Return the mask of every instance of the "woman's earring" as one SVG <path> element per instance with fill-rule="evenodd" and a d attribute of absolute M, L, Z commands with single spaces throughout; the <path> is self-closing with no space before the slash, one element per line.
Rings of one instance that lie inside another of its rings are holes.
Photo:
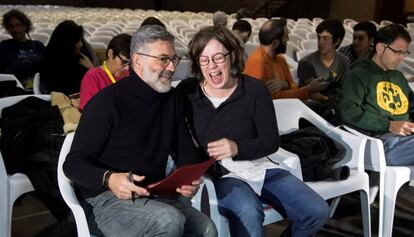
<path fill-rule="evenodd" d="M 238 72 L 237 68 L 232 68 L 230 72 L 232 76 L 236 76 L 238 73 Z"/>

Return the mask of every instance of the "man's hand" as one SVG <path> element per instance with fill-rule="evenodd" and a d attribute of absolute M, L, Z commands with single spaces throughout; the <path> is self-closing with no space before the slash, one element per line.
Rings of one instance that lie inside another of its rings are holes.
<path fill-rule="evenodd" d="M 284 90 L 289 88 L 289 84 L 286 81 L 277 79 L 273 79 L 265 82 L 265 84 L 271 94 Z"/>
<path fill-rule="evenodd" d="M 330 83 L 329 81 L 326 81 L 320 78 L 316 78 L 316 79 L 309 80 L 311 81 L 305 86 L 307 87 L 310 94 L 314 93 L 319 92 L 327 88 Z"/>
<path fill-rule="evenodd" d="M 237 144 L 233 141 L 226 138 L 224 138 L 219 140 L 208 143 L 207 148 L 207 153 L 208 153 L 210 157 L 214 158 L 216 160 L 221 160 L 225 158 L 230 158 L 236 156 L 238 153 L 238 149 Z"/>
<path fill-rule="evenodd" d="M 414 123 L 406 121 L 390 121 L 389 125 L 389 129 L 388 129 L 391 133 L 395 135 L 404 136 L 411 135 L 414 131 Z"/>
<path fill-rule="evenodd" d="M 192 181 L 192 185 L 184 185 L 180 188 L 177 188 L 176 191 L 182 195 L 186 197 L 190 197 L 190 198 L 194 196 L 197 192 L 199 188 L 201 183 L 203 183 L 203 178 L 201 177 L 197 180 Z"/>
<path fill-rule="evenodd" d="M 132 199 L 132 193 L 134 193 L 139 196 L 149 196 L 149 192 L 144 188 L 137 186 L 133 183 L 128 180 L 128 173 L 112 173 L 112 174 L 109 179 L 108 184 L 110 191 L 120 199 Z M 134 181 L 139 182 L 140 182 L 145 179 L 145 176 L 133 175 L 133 177 Z"/>
<path fill-rule="evenodd" d="M 313 100 L 320 101 L 320 102 L 324 102 L 329 100 L 329 97 L 326 96 L 318 92 L 316 93 L 314 93 L 310 94 L 310 98 Z"/>

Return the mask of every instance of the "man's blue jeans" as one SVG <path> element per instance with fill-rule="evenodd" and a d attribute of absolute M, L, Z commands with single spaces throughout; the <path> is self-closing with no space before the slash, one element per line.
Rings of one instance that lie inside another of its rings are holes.
<path fill-rule="evenodd" d="M 89 198 L 80 202 L 86 215 L 90 232 L 95 235 L 110 237 L 114 236 L 118 237 L 123 236 L 163 236 L 167 237 L 192 236 L 201 236 L 210 237 L 217 236 L 217 231 L 213 222 L 204 214 L 177 199 L 143 198 L 139 198 L 134 201 L 130 200 L 120 200 L 111 191 L 107 191 L 95 197 Z"/>
<path fill-rule="evenodd" d="M 264 216 L 262 202 L 270 205 L 283 216 L 292 221 L 290 228 L 286 233 L 289 236 L 305 237 L 314 235 L 322 227 L 329 216 L 329 207 L 325 200 L 305 184 L 287 171 L 282 169 L 267 170 L 261 196 L 256 195 L 251 187 L 243 181 L 233 178 L 224 178 L 218 179 L 215 183 L 215 187 L 217 195 L 219 208 L 219 212 L 229 220 L 230 224 L 230 231 L 232 236 L 250 236 L 259 237 L 264 236 L 264 230 L 263 226 Z"/>
<path fill-rule="evenodd" d="M 377 137 L 382 140 L 384 147 L 385 156 L 387 165 L 394 166 L 403 166 L 414 165 L 414 135 L 406 136 L 397 136 L 390 133 L 385 134 Z"/>

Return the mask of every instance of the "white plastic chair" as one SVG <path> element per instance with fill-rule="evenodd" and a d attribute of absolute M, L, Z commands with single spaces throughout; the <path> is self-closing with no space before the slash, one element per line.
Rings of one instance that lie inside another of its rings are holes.
<path fill-rule="evenodd" d="M 326 135 L 345 146 L 346 151 L 344 159 L 336 165 L 347 165 L 351 170 L 350 175 L 347 180 L 337 181 L 329 181 L 309 182 L 305 183 L 308 185 L 326 200 L 333 199 L 331 206 L 330 216 L 332 217 L 340 199 L 340 196 L 356 191 L 360 191 L 361 209 L 363 220 L 363 228 L 364 236 L 371 236 L 370 214 L 369 201 L 369 183 L 368 176 L 364 171 L 363 157 L 366 140 L 353 135 L 331 125 L 297 99 L 282 99 L 278 100 L 273 100 L 276 112 L 279 130 L 281 134 L 287 133 L 297 129 L 299 124 L 299 119 L 303 117 L 327 134 Z M 228 220 L 219 214 L 217 204 L 217 199 L 213 183 L 209 179 L 205 179 L 205 186 L 209 195 L 210 213 L 211 218 L 216 225 L 220 236 L 229 236 Z M 297 156 L 280 148 L 279 151 L 273 155 L 279 163 L 286 164 L 290 172 L 302 180 L 300 164 Z M 273 209 L 269 208 L 264 209 L 265 216 L 264 225 L 279 221 L 283 219 L 281 215 Z M 194 207 L 199 208 L 200 193 L 194 198 Z"/>
<path fill-rule="evenodd" d="M 356 135 L 367 140 L 365 156 L 365 169 L 377 172 L 379 173 L 379 182 L 378 186 L 372 186 L 370 192 L 371 202 L 373 202 L 379 188 L 379 224 L 378 237 L 388 237 L 392 236 L 392 231 L 396 200 L 398 192 L 402 185 L 414 179 L 414 166 L 387 166 L 386 163 L 382 140 L 368 136 L 359 132 L 354 129 L 344 126 L 347 130 Z"/>
<path fill-rule="evenodd" d="M 349 45 L 353 43 L 353 38 L 351 37 L 344 37 L 341 43 L 339 48 L 338 49 L 341 47 L 344 47 Z"/>
<path fill-rule="evenodd" d="M 37 40 L 41 42 L 45 45 L 47 45 L 48 42 L 50 38 L 50 35 L 46 33 L 40 33 L 34 32 L 36 33 L 31 33 L 30 36 L 33 40 Z"/>
<path fill-rule="evenodd" d="M 72 142 L 73 141 L 74 133 L 69 133 L 66 137 L 60 152 L 58 163 L 58 184 L 60 192 L 63 198 L 66 203 L 70 208 L 74 216 L 76 223 L 77 229 L 77 233 L 79 237 L 91 237 L 85 214 L 83 209 L 80 205 L 77 199 L 73 186 L 71 182 L 65 175 L 62 167 L 68 153 L 69 153 Z"/>
<path fill-rule="evenodd" d="M 16 86 L 21 88 L 24 89 L 24 88 L 20 81 L 12 74 L 0 74 L 0 81 L 14 81 L 16 82 Z"/>
<path fill-rule="evenodd" d="M 208 194 L 209 202 L 209 208 L 210 216 L 212 220 L 215 224 L 217 228 L 219 237 L 225 237 L 230 236 L 229 223 L 227 219 L 219 213 L 218 207 L 217 196 L 215 190 L 214 185 L 211 179 L 205 176 L 203 185 L 200 189 L 196 196 L 192 200 L 192 206 L 197 209 L 201 211 L 201 197 L 202 189 L 206 188 Z M 272 160 L 277 162 L 287 168 L 290 172 L 301 180 L 302 178 L 300 163 L 298 157 L 294 154 L 280 148 L 277 152 L 269 156 Z M 264 220 L 263 225 L 267 225 L 273 223 L 283 220 L 283 217 L 274 209 L 265 204 L 263 209 L 265 216 Z"/>
<path fill-rule="evenodd" d="M 40 73 L 36 73 L 34 76 L 33 81 L 33 91 L 35 95 L 43 94 L 47 94 L 47 92 L 44 86 L 44 85 L 41 84 Z"/>
<path fill-rule="evenodd" d="M 309 39 L 301 41 L 301 45 L 302 49 L 307 50 L 311 50 L 316 51 L 318 48 L 318 41 L 315 39 Z"/>
<path fill-rule="evenodd" d="M 25 193 L 35 191 L 29 179 L 25 174 L 21 173 L 12 174 L 12 175 L 7 174 L 5 166 L 2 156 L 0 152 L 0 211 L 0 236 L 10 237 L 11 233 L 11 222 L 13 207 L 15 200 L 20 196 Z M 0 98 L 0 117 L 2 112 L 3 108 L 10 106 L 24 99 L 34 95 L 24 95 L 20 96 L 16 96 L 3 98 Z M 48 95 L 35 96 L 45 100 L 50 100 L 50 96 Z"/>
<path fill-rule="evenodd" d="M 103 30 L 101 30 L 100 29 L 95 31 L 92 34 L 92 36 L 107 36 L 111 37 L 111 38 L 115 36 L 117 34 L 113 31 Z"/>
<path fill-rule="evenodd" d="M 246 53 L 250 56 L 250 55 L 259 45 L 254 43 L 246 42 L 244 46 L 244 49 Z"/>
<path fill-rule="evenodd" d="M 297 61 L 298 61 L 296 55 L 297 52 L 301 50 L 301 49 L 297 43 L 290 41 L 288 41 L 286 47 L 286 52 L 285 54 L 289 56 L 291 58 Z"/>
<path fill-rule="evenodd" d="M 336 181 L 305 182 L 308 185 L 326 200 L 334 198 L 331 207 L 331 218 L 340 200 L 340 196 L 356 191 L 360 192 L 361 209 L 362 215 L 364 236 L 371 236 L 370 212 L 369 201 L 369 181 L 367 173 L 364 170 L 364 151 L 366 142 L 366 138 L 360 138 L 338 128 L 333 126 L 323 119 L 299 100 L 297 99 L 279 99 L 273 101 L 275 108 L 279 130 L 280 134 L 288 133 L 299 128 L 299 119 L 302 118 L 306 119 L 322 131 L 328 136 L 345 147 L 346 151 L 345 156 L 337 165 L 347 165 L 351 170 L 350 175 L 346 180 Z"/>
<path fill-rule="evenodd" d="M 303 49 L 305 50 L 301 50 L 296 53 L 297 60 L 298 62 L 303 58 L 312 53 L 316 51 L 317 50 L 307 49 Z"/>
<path fill-rule="evenodd" d="M 105 44 L 105 48 L 106 48 L 112 38 L 111 36 L 104 36 L 100 35 L 102 36 L 92 36 L 87 39 L 89 43 L 94 42 L 100 42 Z"/>

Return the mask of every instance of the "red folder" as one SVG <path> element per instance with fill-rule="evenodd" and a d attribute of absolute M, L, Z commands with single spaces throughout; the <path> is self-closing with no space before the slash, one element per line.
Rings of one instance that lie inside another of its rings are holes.
<path fill-rule="evenodd" d="M 176 189 L 184 185 L 189 185 L 195 180 L 199 179 L 206 171 L 215 161 L 214 159 L 210 159 L 204 162 L 196 164 L 184 166 L 177 169 L 170 175 L 164 179 L 156 183 L 150 184 L 145 187 L 149 192 L 153 196 L 158 196 L 167 197 L 172 196 L 177 194 Z"/>

